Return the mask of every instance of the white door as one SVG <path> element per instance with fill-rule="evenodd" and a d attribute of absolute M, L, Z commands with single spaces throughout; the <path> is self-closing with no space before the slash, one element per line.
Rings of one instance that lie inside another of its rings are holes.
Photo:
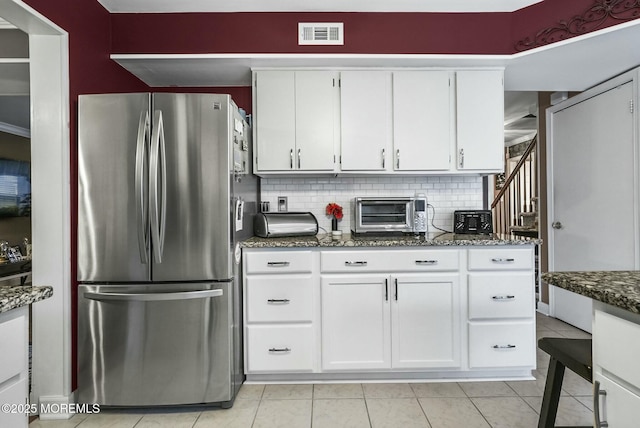
<path fill-rule="evenodd" d="M 390 169 L 393 158 L 391 152 L 391 73 L 386 71 L 346 71 L 341 73 L 341 170 L 346 171 L 384 171 Z"/>
<path fill-rule="evenodd" d="M 550 257 L 549 269 L 553 271 L 634 269 L 638 267 L 636 250 L 637 230 L 634 212 L 638 206 L 636 180 L 634 174 L 635 156 L 633 124 L 633 115 L 630 110 L 630 101 L 633 97 L 632 86 L 630 82 L 555 113 L 552 119 L 551 162 L 549 219 Z"/>
<path fill-rule="evenodd" d="M 551 114 L 551 136 L 547 152 L 549 157 L 548 200 L 549 271 L 615 270 L 637 269 L 637 225 L 634 211 L 638 203 L 635 170 L 635 157 L 633 123 L 630 102 L 633 96 L 632 83 L 628 83 Z M 591 331 L 592 300 L 563 289 L 551 288 L 552 315 L 586 331 Z"/>
<path fill-rule="evenodd" d="M 349 370 L 390 368 L 390 290 L 388 277 L 376 275 L 358 275 L 357 279 L 350 276 L 322 278 L 321 287 L 322 315 L 322 370 Z"/>
<path fill-rule="evenodd" d="M 295 166 L 295 127 L 296 123 L 295 112 L 295 80 L 293 71 L 261 71 L 256 74 L 255 91 L 256 89 L 255 123 L 256 171 L 292 171 Z"/>
<path fill-rule="evenodd" d="M 335 130 L 338 120 L 336 114 L 338 99 L 338 73 L 329 71 L 298 71 L 295 75 L 295 100 L 296 110 L 295 119 L 296 129 L 295 134 L 296 138 L 295 169 L 302 170 L 333 171 L 335 163 Z"/>
<path fill-rule="evenodd" d="M 504 172 L 504 95 L 503 72 L 499 70 L 475 70 L 473 71 L 457 71 L 456 76 L 457 143 L 458 154 L 457 165 L 458 170 L 476 170 Z"/>
<path fill-rule="evenodd" d="M 392 367 L 398 368 L 460 367 L 461 344 L 459 275 L 455 274 L 435 275 L 424 274 L 422 275 L 400 275 L 392 277 Z"/>
<path fill-rule="evenodd" d="M 404 71 L 393 73 L 393 142 L 394 170 L 409 171 L 448 170 L 450 166 L 451 144 L 451 74 L 446 71 Z"/>

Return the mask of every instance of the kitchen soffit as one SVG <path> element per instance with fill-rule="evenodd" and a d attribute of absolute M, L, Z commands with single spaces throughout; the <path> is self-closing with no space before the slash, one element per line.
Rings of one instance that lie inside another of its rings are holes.
<path fill-rule="evenodd" d="M 537 3 L 543 0 L 391 0 L 307 0 L 303 1 L 297 0 L 238 0 L 234 1 L 222 0 L 98 0 L 110 13 L 162 13 L 185 12 L 281 12 L 285 11 L 294 12 L 511 12 Z"/>
<path fill-rule="evenodd" d="M 463 67 L 505 67 L 505 91 L 582 91 L 625 71 L 640 65 L 640 51 L 637 47 L 640 40 L 640 20 L 635 20 L 563 41 L 512 55 L 412 55 L 318 54 L 146 54 L 112 54 L 111 58 L 151 87 L 182 86 L 247 86 L 251 84 L 251 69 L 264 67 L 339 68 L 350 68 L 387 67 L 391 68 L 420 67 L 456 68 Z"/>

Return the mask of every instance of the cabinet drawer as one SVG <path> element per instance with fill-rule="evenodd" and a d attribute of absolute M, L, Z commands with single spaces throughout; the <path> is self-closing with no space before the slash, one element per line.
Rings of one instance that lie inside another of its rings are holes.
<path fill-rule="evenodd" d="M 0 403 L 5 404 L 14 404 L 24 406 L 27 401 L 28 394 L 27 391 L 27 379 L 26 377 L 16 382 L 13 382 L 4 388 L 0 388 Z M 11 413 L 4 411 L 0 413 L 0 426 L 16 428 L 21 427 L 28 428 L 28 415 L 20 411 Z"/>
<path fill-rule="evenodd" d="M 27 323 L 26 316 L 22 315 L 16 317 L 10 312 L 0 319 L 5 321 L 0 322 L 0 354 L 2 362 L 0 365 L 0 383 L 4 382 L 8 379 L 26 370 L 27 358 Z M 14 309 L 14 311 L 19 311 L 19 309 Z"/>
<path fill-rule="evenodd" d="M 251 325 L 247 328 L 248 336 L 247 340 L 248 372 L 278 372 L 311 371 L 313 367 L 313 356 L 314 352 L 313 345 L 313 329 L 311 325 L 295 326 L 273 326 Z"/>
<path fill-rule="evenodd" d="M 247 277 L 246 287 L 247 293 L 247 322 L 254 322 L 312 321 L 312 278 L 308 276 L 291 275 L 289 276 L 275 276 Z"/>
<path fill-rule="evenodd" d="M 272 251 L 250 252 L 246 253 L 245 264 L 245 270 L 247 274 L 308 273 L 312 271 L 312 251 L 297 251 Z"/>
<path fill-rule="evenodd" d="M 438 271 L 454 271 L 459 269 L 459 250 L 453 249 L 451 250 L 411 250 L 389 251 L 322 251 L 321 256 L 321 269 L 322 273 L 337 272 L 341 273 L 348 272 L 387 272 L 392 271 L 415 272 Z"/>
<path fill-rule="evenodd" d="M 637 359 L 640 354 L 640 325 L 631 322 L 596 309 L 594 322 L 593 341 L 593 360 L 594 364 L 619 378 L 640 389 L 640 372 Z"/>
<path fill-rule="evenodd" d="M 535 363 L 535 331 L 533 321 L 529 322 L 497 323 L 469 323 L 469 368 L 533 367 Z"/>
<path fill-rule="evenodd" d="M 529 269 L 533 269 L 533 247 L 529 248 L 502 248 L 472 249 L 468 250 L 468 270 L 506 270 Z"/>
<path fill-rule="evenodd" d="M 510 318 L 532 318 L 534 314 L 534 278 L 533 273 L 526 273 L 513 273 L 497 274 L 489 273 L 485 274 L 479 273 L 468 275 L 468 291 L 469 319 Z"/>

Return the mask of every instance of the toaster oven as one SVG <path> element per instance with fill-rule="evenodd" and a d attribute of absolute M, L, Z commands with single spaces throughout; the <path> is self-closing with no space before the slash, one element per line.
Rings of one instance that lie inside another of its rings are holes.
<path fill-rule="evenodd" d="M 358 235 L 366 234 L 411 233 L 419 234 L 428 232 L 427 217 L 427 201 L 425 196 L 417 196 L 415 197 L 355 197 L 351 203 L 351 229 L 353 234 Z"/>

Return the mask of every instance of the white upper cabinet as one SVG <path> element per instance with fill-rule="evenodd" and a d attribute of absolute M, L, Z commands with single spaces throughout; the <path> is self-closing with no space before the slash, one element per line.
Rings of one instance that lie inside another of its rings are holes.
<path fill-rule="evenodd" d="M 294 166 L 293 153 L 295 146 L 295 71 L 264 71 L 256 74 L 255 83 L 257 94 L 255 98 L 255 134 L 256 152 L 254 171 L 292 171 Z"/>
<path fill-rule="evenodd" d="M 271 70 L 255 72 L 255 138 L 256 146 L 255 171 L 259 173 L 264 172 L 324 171 L 331 172 L 335 169 L 335 150 L 337 138 L 337 110 L 338 102 L 337 73 L 326 71 L 294 71 Z"/>
<path fill-rule="evenodd" d="M 342 71 L 341 76 L 341 171 L 377 171 L 381 172 L 391 170 L 393 160 L 391 139 L 392 141 L 391 110 L 392 103 L 391 94 L 391 71 Z"/>
<path fill-rule="evenodd" d="M 394 158 L 393 169 L 397 171 L 447 171 L 450 167 L 452 132 L 452 89 L 451 82 L 453 73 L 448 71 L 402 71 L 393 73 L 393 154 Z"/>
<path fill-rule="evenodd" d="M 495 173 L 504 171 L 504 98 L 503 69 L 435 70 L 287 70 L 278 70 L 259 70 L 254 72 L 254 141 L 255 147 L 254 170 L 258 175 L 302 173 L 387 174 L 418 174 Z"/>
<path fill-rule="evenodd" d="M 469 70 L 456 72 L 456 103 L 457 125 L 457 171 L 504 172 L 504 93 L 503 70 Z"/>

